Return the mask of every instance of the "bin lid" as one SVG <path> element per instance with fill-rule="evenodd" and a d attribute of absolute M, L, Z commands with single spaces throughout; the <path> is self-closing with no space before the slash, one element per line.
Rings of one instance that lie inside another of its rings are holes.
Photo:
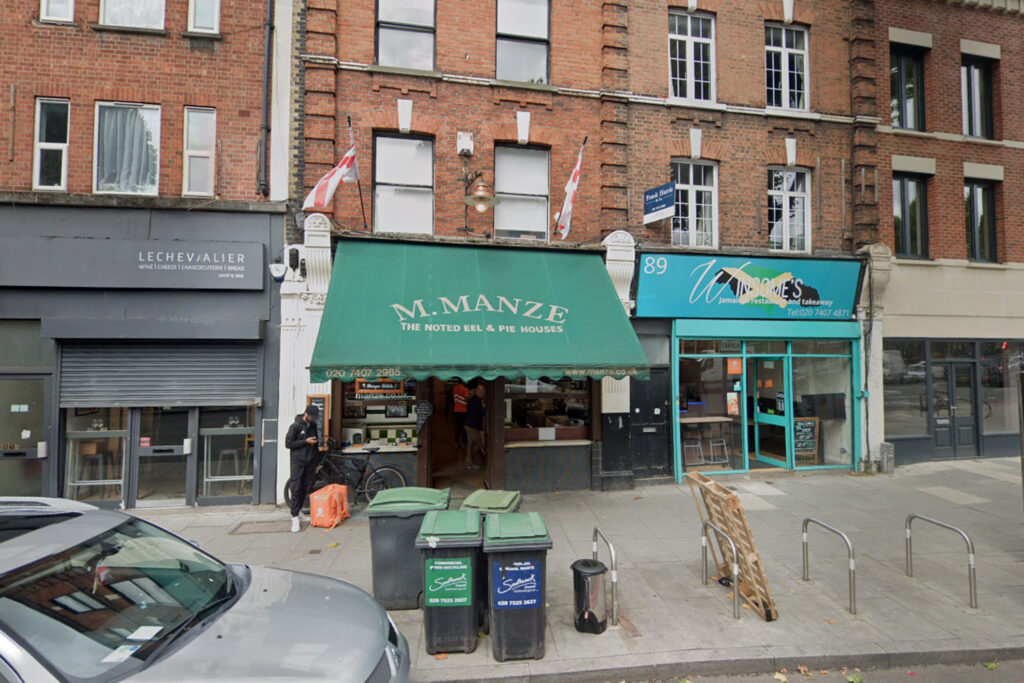
<path fill-rule="evenodd" d="M 541 514 L 535 512 L 487 515 L 485 525 L 484 550 L 546 549 L 553 546 Z"/>
<path fill-rule="evenodd" d="M 505 513 L 514 511 L 520 503 L 521 495 L 519 491 L 513 491 L 478 489 L 469 494 L 461 505 L 461 509 L 472 509 L 484 512 L 492 512 Z"/>
<path fill-rule="evenodd" d="M 453 547 L 479 547 L 482 540 L 481 514 L 477 510 L 430 510 L 425 515 L 421 524 L 419 533 L 415 541 L 415 547 L 420 548 Z"/>
<path fill-rule="evenodd" d="M 589 558 L 579 559 L 572 563 L 571 568 L 574 572 L 585 576 L 589 576 L 605 574 L 608 571 L 606 565 L 598 560 Z"/>
<path fill-rule="evenodd" d="M 412 513 L 418 513 L 430 510 L 443 510 L 448 507 L 450 496 L 450 489 L 436 489 L 421 487 L 401 487 L 384 490 L 377 494 L 367 507 L 367 515 L 372 516 L 406 516 Z"/>

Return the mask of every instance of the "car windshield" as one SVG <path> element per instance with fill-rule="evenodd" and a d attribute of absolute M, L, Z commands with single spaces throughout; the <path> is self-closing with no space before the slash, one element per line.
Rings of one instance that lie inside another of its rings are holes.
<path fill-rule="evenodd" d="M 225 602 L 234 592 L 228 568 L 190 544 L 142 520 L 132 519 L 94 538 L 9 573 L 0 577 L 0 629 L 17 639 L 62 678 L 73 682 L 117 679 L 145 666 L 147 660 L 164 649 L 166 644 L 217 605 Z"/>

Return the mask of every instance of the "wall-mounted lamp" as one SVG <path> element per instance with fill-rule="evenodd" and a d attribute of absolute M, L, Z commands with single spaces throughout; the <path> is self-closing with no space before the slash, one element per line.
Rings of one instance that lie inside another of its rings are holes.
<path fill-rule="evenodd" d="M 472 184 L 472 189 L 468 191 L 464 198 L 464 203 L 468 206 L 474 207 L 478 212 L 483 213 L 488 209 L 500 203 L 500 199 L 493 195 L 490 188 L 482 176 L 482 173 L 477 172 L 475 181 Z"/>

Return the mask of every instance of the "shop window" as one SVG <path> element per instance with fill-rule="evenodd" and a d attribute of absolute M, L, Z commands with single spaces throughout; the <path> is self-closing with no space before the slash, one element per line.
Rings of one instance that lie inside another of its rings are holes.
<path fill-rule="evenodd" d="M 433 172 L 434 145 L 432 140 L 407 137 L 378 136 L 375 141 L 374 174 L 375 178 L 374 197 L 374 230 L 378 233 L 399 233 L 432 234 L 434 201 Z"/>
<path fill-rule="evenodd" d="M 890 52 L 891 118 L 893 127 L 914 130 L 924 130 L 924 69 L 923 51 L 908 46 L 893 45 Z"/>
<path fill-rule="evenodd" d="M 927 423 L 927 411 L 925 341 L 921 340 L 898 340 L 886 339 L 883 343 L 883 365 L 885 432 L 886 438 L 927 435 L 929 431 Z"/>
<path fill-rule="evenodd" d="M 987 435 L 1020 433 L 1019 417 L 1020 383 L 1022 364 L 1024 357 L 1024 343 L 1016 341 L 981 342 L 980 371 L 980 395 L 982 404 L 980 412 L 983 418 L 982 432 Z"/>
<path fill-rule="evenodd" d="M 36 131 L 33 164 L 33 189 L 67 191 L 68 141 L 70 104 L 67 100 L 39 98 L 36 101 Z"/>
<path fill-rule="evenodd" d="M 100 23 L 104 25 L 151 29 L 164 29 L 164 0 L 101 0 Z"/>
<path fill-rule="evenodd" d="M 548 83 L 549 29 L 549 0 L 497 0 L 496 73 L 496 79 L 542 84 Z"/>
<path fill-rule="evenodd" d="M 970 55 L 962 55 L 961 80 L 963 135 L 984 138 L 993 139 L 993 117 L 992 80 L 993 64 L 992 60 Z"/>
<path fill-rule="evenodd" d="M 853 437 L 851 403 L 851 375 L 850 358 L 794 357 L 792 363 L 793 385 L 793 412 L 795 421 L 804 420 L 813 421 L 818 430 L 817 448 L 815 452 L 795 452 L 796 466 L 835 465 L 851 466 L 853 462 Z"/>
<path fill-rule="evenodd" d="M 183 171 L 183 196 L 214 196 L 214 172 L 216 129 L 216 111 L 212 109 L 185 107 L 185 129 Z"/>
<path fill-rule="evenodd" d="M 41 0 L 40 13 L 40 18 L 42 21 L 65 22 L 73 22 L 74 0 Z"/>
<path fill-rule="evenodd" d="M 67 455 L 67 466 L 65 476 L 65 497 L 75 500 L 94 501 L 122 501 L 122 493 L 126 442 L 128 437 L 127 408 L 97 408 L 65 408 L 65 419 Z"/>
<path fill-rule="evenodd" d="M 42 495 L 42 461 L 34 457 L 38 442 L 46 440 L 44 418 L 45 381 L 40 378 L 26 378 L 13 376 L 0 378 L 0 405 L 4 406 L 0 413 L 0 495 Z"/>
<path fill-rule="evenodd" d="M 669 12 L 669 56 L 671 96 L 675 98 L 702 101 L 715 101 L 714 84 L 715 78 L 714 55 L 714 16 L 677 12 Z"/>
<path fill-rule="evenodd" d="M 158 191 L 160 135 L 160 107 L 137 104 L 111 103 L 96 103 L 94 174 L 94 192 L 101 193 L 156 195 Z"/>
<path fill-rule="evenodd" d="M 220 4 L 220 0 L 190 0 L 189 7 L 188 29 L 190 32 L 211 33 L 215 34 L 219 32 Z"/>
<path fill-rule="evenodd" d="M 994 185 L 985 181 L 965 180 L 964 193 L 968 260 L 993 262 L 997 261 Z"/>
<path fill-rule="evenodd" d="M 379 0 L 377 22 L 377 61 L 378 65 L 425 70 L 434 70 L 435 37 L 435 6 L 433 0 Z"/>
<path fill-rule="evenodd" d="M 804 110 L 808 109 L 807 98 L 807 29 L 768 24 L 765 28 L 766 62 L 766 90 L 767 106 L 787 109 Z"/>
<path fill-rule="evenodd" d="M 505 384 L 505 440 L 511 441 L 586 439 L 590 437 L 590 380 L 576 380 L 566 377 L 559 379 L 543 377 L 539 379 L 520 378 Z"/>
<path fill-rule="evenodd" d="M 926 177 L 898 173 L 893 175 L 893 213 L 895 254 L 900 257 L 927 258 L 928 253 L 927 188 Z"/>
<path fill-rule="evenodd" d="M 705 247 L 714 247 L 717 241 L 717 166 L 712 163 L 702 163 L 687 161 L 672 161 L 672 174 L 675 185 L 675 213 L 672 219 L 671 230 L 671 241 L 674 246 Z"/>
<path fill-rule="evenodd" d="M 401 380 L 380 378 L 344 383 L 342 394 L 343 401 L 341 438 L 342 446 L 368 444 L 380 447 L 396 446 L 406 447 L 417 442 L 418 434 L 417 417 L 415 408 L 417 388 L 417 382 L 411 379 Z"/>
<path fill-rule="evenodd" d="M 494 209 L 495 238 L 520 238 L 544 241 L 548 235 L 549 165 L 549 150 L 520 147 L 499 146 L 495 148 L 495 194 L 501 201 Z"/>
<path fill-rule="evenodd" d="M 747 354 L 768 354 L 785 355 L 787 351 L 786 341 L 780 340 L 764 340 L 760 341 L 753 341 L 747 342 Z"/>
<path fill-rule="evenodd" d="M 850 343 L 846 341 L 816 340 L 796 340 L 792 342 L 792 349 L 794 354 L 815 355 L 851 355 Z"/>
<path fill-rule="evenodd" d="M 255 408 L 243 407 L 204 407 L 199 410 L 199 457 L 197 493 L 199 497 L 251 496 L 253 491 L 253 479 L 255 427 Z"/>
<path fill-rule="evenodd" d="M 933 359 L 966 359 L 973 360 L 975 357 L 975 343 L 972 341 L 932 341 L 930 344 L 930 351 Z"/>
<path fill-rule="evenodd" d="M 679 355 L 717 354 L 734 353 L 739 354 L 742 349 L 742 342 L 739 340 L 724 340 L 680 339 L 679 344 Z"/>
<path fill-rule="evenodd" d="M 679 399 L 680 447 L 685 466 L 690 469 L 741 469 L 745 466 L 742 451 L 742 434 L 739 428 L 741 410 L 739 386 L 743 375 L 743 359 L 739 355 L 732 357 L 680 358 L 678 373 L 679 382 L 678 395 Z"/>
<path fill-rule="evenodd" d="M 787 251 L 808 251 L 810 247 L 809 231 L 810 221 L 810 173 L 806 171 L 783 169 L 769 169 L 768 174 L 768 215 L 770 248 Z"/>

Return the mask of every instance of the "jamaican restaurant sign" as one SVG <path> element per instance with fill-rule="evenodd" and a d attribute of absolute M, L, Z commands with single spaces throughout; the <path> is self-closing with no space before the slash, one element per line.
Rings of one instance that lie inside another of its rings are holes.
<path fill-rule="evenodd" d="M 728 319 L 793 319 L 850 321 L 854 318 L 856 300 L 860 284 L 862 265 L 860 261 L 848 259 L 804 259 L 764 258 L 660 253 L 642 255 L 640 262 L 636 315 L 642 317 Z"/>

